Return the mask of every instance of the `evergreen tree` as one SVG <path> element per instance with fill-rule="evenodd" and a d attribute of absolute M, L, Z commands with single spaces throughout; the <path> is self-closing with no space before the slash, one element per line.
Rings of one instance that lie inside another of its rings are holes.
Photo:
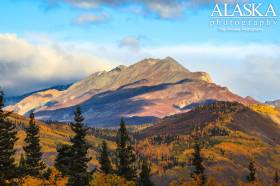
<path fill-rule="evenodd" d="M 205 169 L 203 165 L 203 159 L 201 155 L 201 150 L 200 145 L 198 141 L 196 141 L 194 147 L 194 153 L 191 155 L 193 156 L 192 161 L 192 165 L 194 166 L 194 170 L 191 174 L 191 178 L 192 177 L 196 179 L 199 179 L 200 183 L 200 185 L 204 185 L 206 180 L 206 178 L 204 174 L 204 171 Z"/>
<path fill-rule="evenodd" d="M 18 167 L 18 173 L 20 177 L 24 177 L 26 173 L 25 172 L 26 168 L 24 155 L 22 152 L 20 159 Z"/>
<path fill-rule="evenodd" d="M 99 163 L 100 163 L 101 167 L 100 169 L 106 174 L 108 174 L 112 172 L 112 168 L 110 159 L 109 158 L 107 144 L 104 140 L 102 143 L 101 152 Z"/>
<path fill-rule="evenodd" d="M 71 139 L 73 154 L 71 161 L 71 170 L 69 173 L 69 180 L 68 185 L 75 186 L 84 186 L 88 185 L 90 180 L 89 181 L 90 176 L 88 172 L 87 171 L 87 165 L 90 160 L 91 159 L 87 157 L 87 152 L 89 148 L 90 147 L 85 138 L 87 133 L 88 128 L 85 127 L 84 122 L 83 124 L 84 119 L 82 115 L 80 107 L 77 107 L 74 118 L 75 122 L 71 124 L 71 128 L 74 132 L 75 134 L 73 138 L 71 138 Z"/>
<path fill-rule="evenodd" d="M 276 185 L 279 184 L 280 180 L 279 179 L 278 171 L 275 171 L 274 180 L 274 182 Z"/>
<path fill-rule="evenodd" d="M 58 154 L 55 161 L 55 167 L 61 172 L 63 176 L 67 176 L 70 175 L 71 168 L 73 160 L 73 150 L 71 146 L 72 145 L 68 145 L 65 144 L 57 146 L 57 150 Z"/>
<path fill-rule="evenodd" d="M 4 104 L 4 95 L 3 91 L 0 90 L 0 185 L 5 185 L 5 182 L 9 180 L 10 179 L 15 177 L 16 170 L 15 161 L 14 157 L 15 155 L 14 145 L 17 139 L 16 134 L 17 134 L 15 130 L 15 125 L 8 121 L 7 122 L 6 116 L 3 110 Z"/>
<path fill-rule="evenodd" d="M 23 148 L 25 152 L 25 160 L 24 162 L 25 166 L 25 171 L 26 175 L 29 175 L 35 177 L 41 177 L 45 168 L 45 165 L 42 160 L 42 155 L 40 143 L 39 131 L 39 127 L 37 125 L 36 126 L 34 113 L 30 113 L 30 119 L 29 126 L 25 129 L 26 133 L 26 137 L 24 141 L 25 142 L 25 146 Z"/>
<path fill-rule="evenodd" d="M 120 176 L 124 177 L 128 180 L 135 180 L 136 178 L 136 170 L 135 165 L 136 161 L 136 157 L 134 149 L 131 143 L 131 140 L 128 134 L 128 132 L 126 128 L 125 123 L 123 119 L 121 119 L 120 126 L 120 127 L 117 134 L 117 142 L 116 140 L 117 145 L 116 154 L 117 160 L 116 164 L 117 168 L 117 174 Z"/>
<path fill-rule="evenodd" d="M 254 160 L 252 159 L 251 159 L 248 167 L 249 173 L 248 177 L 247 175 L 247 180 L 248 182 L 252 182 L 256 181 L 256 169 L 254 164 Z"/>
<path fill-rule="evenodd" d="M 150 166 L 147 161 L 148 160 L 143 159 L 145 160 L 142 160 L 141 171 L 140 173 L 139 184 L 137 185 L 142 186 L 154 186 L 153 182 L 150 179 L 150 173 L 151 171 Z"/>

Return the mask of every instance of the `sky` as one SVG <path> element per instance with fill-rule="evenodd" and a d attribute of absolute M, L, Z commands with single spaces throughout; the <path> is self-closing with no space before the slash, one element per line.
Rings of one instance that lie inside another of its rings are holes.
<path fill-rule="evenodd" d="M 129 65 L 146 58 L 163 58 L 171 56 L 191 71 L 203 71 L 208 72 L 217 84 L 227 87 L 234 92 L 242 96 L 251 96 L 261 101 L 280 99 L 280 24 L 278 18 L 274 18 L 276 24 L 266 25 L 261 27 L 255 26 L 253 28 L 261 28 L 261 31 L 247 31 L 220 30 L 221 27 L 211 25 L 211 15 L 216 3 L 222 8 L 225 2 L 229 4 L 229 11 L 237 4 L 251 3 L 250 0 L 165 0 L 1 0 L 0 16 L 0 85 L 8 96 L 20 94 L 59 84 L 66 84 L 77 81 L 97 71 L 108 70 L 120 64 Z M 254 3 L 262 3 L 260 11 L 266 10 L 269 4 L 272 4 L 278 17 L 280 13 L 280 5 L 278 0 L 259 0 Z M 225 28 L 231 28 L 231 26 L 221 26 Z M 246 17 L 245 21 L 251 19 Z"/>

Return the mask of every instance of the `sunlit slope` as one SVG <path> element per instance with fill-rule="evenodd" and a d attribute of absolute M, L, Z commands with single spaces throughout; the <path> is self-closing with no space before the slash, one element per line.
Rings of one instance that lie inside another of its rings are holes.
<path fill-rule="evenodd" d="M 51 124 L 47 124 L 40 121 L 36 121 L 36 123 L 39 127 L 40 131 L 40 140 L 42 148 L 43 155 L 44 161 L 51 166 L 54 162 L 56 154 L 56 149 L 57 145 L 62 144 L 69 144 L 69 140 L 73 133 L 68 124 L 59 123 Z M 25 133 L 23 129 L 27 126 L 29 122 L 29 118 L 14 113 L 10 113 L 8 117 L 9 120 L 16 124 L 18 132 L 18 140 L 16 144 L 17 154 L 17 160 L 18 160 L 22 151 L 22 147 L 24 143 Z M 91 165 L 97 165 L 96 156 L 96 151 L 100 145 L 102 141 L 94 136 L 89 134 L 87 137 L 87 139 L 91 146 L 89 153 L 89 156 L 93 157 L 91 161 Z M 112 142 L 108 141 L 110 149 L 114 148 L 114 144 Z"/>
<path fill-rule="evenodd" d="M 280 130 L 279 125 L 271 119 L 271 114 L 278 115 L 278 112 L 267 107 L 254 105 L 251 109 L 238 103 L 218 102 L 217 103 L 199 107 L 187 113 L 171 116 L 163 119 L 155 125 L 147 128 L 139 132 L 136 136 L 142 141 L 139 145 L 138 149 L 148 156 L 154 162 L 153 166 L 153 170 L 156 174 L 153 178 L 158 185 L 167 185 L 171 180 L 178 179 L 189 179 L 189 174 L 192 169 L 190 162 L 192 155 L 193 135 L 198 133 L 202 136 L 201 141 L 203 145 L 202 153 L 205 161 L 206 173 L 209 176 L 213 176 L 232 185 L 237 185 L 238 180 L 245 181 L 248 170 L 248 164 L 251 158 L 255 159 L 257 170 L 257 176 L 267 185 L 273 181 L 273 177 L 275 170 L 280 170 Z"/>

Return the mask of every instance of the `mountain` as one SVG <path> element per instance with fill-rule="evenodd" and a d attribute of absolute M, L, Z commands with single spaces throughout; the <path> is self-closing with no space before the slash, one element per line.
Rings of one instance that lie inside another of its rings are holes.
<path fill-rule="evenodd" d="M 45 91 L 53 89 L 61 91 L 65 90 L 71 86 L 73 84 L 69 84 L 65 85 L 58 85 L 43 89 L 35 91 L 21 95 L 17 96 L 13 96 L 7 97 L 6 96 L 5 103 L 7 106 L 12 105 L 13 105 L 19 102 L 25 98 L 36 93 Z"/>
<path fill-rule="evenodd" d="M 276 122 L 266 115 L 264 111 L 260 111 L 259 107 L 265 108 L 265 106 L 255 106 L 247 107 L 239 103 L 235 102 L 228 102 L 219 101 L 206 105 L 197 107 L 189 112 L 170 116 L 164 118 L 159 121 L 154 125 L 142 131 L 140 137 L 147 137 L 155 135 L 172 135 L 189 134 L 193 132 L 194 128 L 204 128 L 210 125 L 214 125 L 219 126 L 222 122 L 222 127 L 226 127 L 231 130 L 237 131 L 241 131 L 248 134 L 253 136 L 258 137 L 264 141 L 273 144 L 280 144 L 280 123 Z M 280 113 L 275 110 L 275 111 L 280 119 Z"/>
<path fill-rule="evenodd" d="M 108 72 L 97 72 L 86 78 L 74 84 L 64 91 L 56 92 L 43 92 L 31 95 L 13 106 L 9 107 L 10 110 L 14 110 L 19 113 L 24 114 L 28 113 L 30 110 L 34 110 L 38 118 L 44 120 L 55 120 L 69 122 L 73 116 L 73 112 L 76 106 L 80 105 L 86 118 L 86 122 L 91 125 L 98 126 L 109 126 L 116 125 L 121 117 L 126 118 L 130 124 L 139 124 L 153 122 L 165 116 L 187 111 L 199 105 L 209 104 L 216 100 L 231 101 L 236 101 L 245 104 L 252 104 L 257 102 L 251 99 L 246 99 L 234 94 L 224 87 L 219 86 L 213 83 L 209 75 L 204 72 L 191 72 L 183 67 L 178 62 L 168 56 L 166 59 L 146 59 L 128 67 L 124 66 L 119 66 Z"/>
<path fill-rule="evenodd" d="M 280 100 L 277 100 L 273 101 L 269 101 L 265 103 L 273 106 L 274 106 L 279 109 L 280 109 Z"/>

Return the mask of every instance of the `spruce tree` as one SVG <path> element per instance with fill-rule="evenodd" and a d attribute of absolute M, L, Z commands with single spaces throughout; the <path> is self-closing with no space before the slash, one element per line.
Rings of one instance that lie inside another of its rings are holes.
<path fill-rule="evenodd" d="M 142 160 L 141 170 L 140 174 L 139 181 L 138 185 L 141 186 L 154 186 L 153 182 L 150 179 L 150 173 L 151 171 L 150 166 L 147 161 L 148 160 L 143 159 L 145 160 Z"/>
<path fill-rule="evenodd" d="M 251 159 L 248 167 L 249 173 L 248 177 L 247 175 L 247 180 L 248 182 L 252 182 L 256 181 L 256 169 L 254 164 L 254 160 L 252 159 Z"/>
<path fill-rule="evenodd" d="M 205 169 L 203 165 L 203 159 L 201 155 L 201 150 L 200 145 L 198 141 L 196 141 L 194 147 L 194 153 L 191 155 L 193 156 L 192 161 L 192 166 L 194 166 L 194 170 L 191 174 L 191 178 L 192 177 L 196 179 L 199 179 L 200 185 L 204 185 L 206 180 L 206 178 L 204 174 L 204 171 Z"/>
<path fill-rule="evenodd" d="M 72 146 L 67 144 L 62 144 L 64 145 L 59 145 L 57 146 L 57 150 L 58 154 L 55 161 L 55 167 L 61 172 L 63 176 L 67 176 L 70 175 L 72 163 L 73 161 L 73 151 Z"/>
<path fill-rule="evenodd" d="M 118 175 L 124 177 L 128 180 L 135 180 L 136 178 L 136 170 L 135 165 L 136 161 L 136 157 L 134 149 L 131 143 L 131 140 L 128 134 L 128 132 L 126 128 L 125 123 L 123 119 L 121 119 L 120 126 L 120 127 L 117 134 L 117 142 L 116 140 L 117 146 L 116 153 L 116 157 L 117 163 L 116 161 L 117 173 Z"/>
<path fill-rule="evenodd" d="M 87 157 L 87 152 L 89 148 L 90 147 L 85 138 L 87 133 L 88 127 L 87 129 L 83 122 L 84 121 L 84 117 L 82 115 L 80 107 L 77 107 L 76 111 L 75 112 L 74 123 L 71 123 L 71 128 L 74 132 L 75 134 L 73 138 L 71 138 L 72 147 L 73 153 L 71 166 L 71 170 L 69 173 L 69 178 L 68 185 L 75 186 L 84 186 L 88 185 L 90 180 L 90 176 L 88 172 L 87 171 L 87 165 L 90 160 L 91 159 Z"/>
<path fill-rule="evenodd" d="M 29 175 L 35 177 L 41 177 L 45 168 L 46 167 L 41 158 L 42 158 L 42 154 L 41 150 L 39 132 L 39 127 L 36 125 L 34 113 L 30 113 L 30 119 L 29 126 L 25 129 L 26 133 L 26 137 L 24 141 L 25 142 L 25 146 L 23 147 L 25 154 L 25 162 L 24 160 L 25 166 L 25 171 L 26 175 Z"/>
<path fill-rule="evenodd" d="M 20 159 L 18 167 L 18 174 L 20 177 L 24 177 L 26 173 L 25 172 L 26 168 L 25 163 L 25 158 L 23 153 L 22 152 Z"/>
<path fill-rule="evenodd" d="M 4 104 L 4 94 L 2 90 L 0 90 L 0 185 L 5 185 L 6 181 L 15 177 L 16 171 L 15 160 L 14 158 L 15 154 L 14 145 L 17 139 L 16 134 L 17 134 L 15 130 L 15 125 L 7 120 L 6 116 L 3 110 Z"/>
<path fill-rule="evenodd" d="M 279 184 L 280 180 L 279 179 L 278 171 L 275 171 L 274 180 L 274 182 L 276 185 Z"/>
<path fill-rule="evenodd" d="M 110 159 L 109 158 L 107 144 L 104 140 L 102 143 L 101 152 L 101 153 L 100 157 L 99 162 L 101 166 L 100 168 L 102 171 L 103 172 L 106 174 L 108 174 L 112 172 L 112 168 Z"/>

